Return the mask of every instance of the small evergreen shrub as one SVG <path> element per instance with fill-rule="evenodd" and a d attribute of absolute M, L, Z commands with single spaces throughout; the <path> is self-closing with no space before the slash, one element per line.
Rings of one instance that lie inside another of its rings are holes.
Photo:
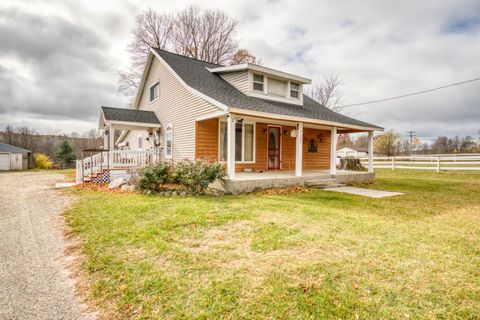
<path fill-rule="evenodd" d="M 156 192 L 162 190 L 164 184 L 168 183 L 169 181 L 168 177 L 170 169 L 170 164 L 165 162 L 159 162 L 142 168 L 139 172 L 137 186 L 138 189 L 143 191 Z"/>
<path fill-rule="evenodd" d="M 193 194 L 204 194 L 210 184 L 217 179 L 223 179 L 225 176 L 225 170 L 222 164 L 215 162 L 211 162 L 204 160 L 198 160 L 194 162 L 187 160 L 182 160 L 176 164 L 172 177 L 172 181 L 176 181 L 181 184 L 184 189 Z"/>
<path fill-rule="evenodd" d="M 49 157 L 47 155 L 39 153 L 35 153 L 37 154 L 34 154 L 35 163 L 35 167 L 39 169 L 49 169 L 52 167 L 53 163 Z"/>

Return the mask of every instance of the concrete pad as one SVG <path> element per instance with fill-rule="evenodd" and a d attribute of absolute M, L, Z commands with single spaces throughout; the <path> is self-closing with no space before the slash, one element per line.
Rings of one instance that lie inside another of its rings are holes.
<path fill-rule="evenodd" d="M 71 187 L 77 185 L 77 183 L 71 182 L 66 182 L 64 183 L 56 183 L 55 185 L 55 189 L 61 189 Z"/>
<path fill-rule="evenodd" d="M 399 195 L 404 195 L 404 193 L 376 190 L 360 188 L 356 187 L 336 187 L 332 188 L 327 188 L 323 190 L 338 192 L 351 194 L 363 196 L 373 198 L 381 198 L 394 196 Z"/>

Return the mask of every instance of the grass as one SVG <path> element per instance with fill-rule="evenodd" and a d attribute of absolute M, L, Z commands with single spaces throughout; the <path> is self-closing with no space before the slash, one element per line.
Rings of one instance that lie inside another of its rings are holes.
<path fill-rule="evenodd" d="M 83 249 L 89 259 L 83 267 L 87 269 L 93 296 L 108 318 L 209 319 L 374 319 L 479 319 L 480 309 L 480 173 L 444 173 L 400 171 L 379 171 L 377 182 L 367 188 L 406 192 L 404 196 L 376 199 L 318 190 L 281 196 L 255 194 L 238 196 L 169 198 L 76 191 L 81 199 L 67 214 L 68 222 L 83 240 Z"/>

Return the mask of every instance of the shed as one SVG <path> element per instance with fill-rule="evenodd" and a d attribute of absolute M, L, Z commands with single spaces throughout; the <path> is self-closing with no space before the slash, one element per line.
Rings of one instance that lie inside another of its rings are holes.
<path fill-rule="evenodd" d="M 32 151 L 21 148 L 9 145 L 4 143 L 0 143 L 0 171 L 19 170 L 25 170 L 29 168 L 29 162 Z"/>

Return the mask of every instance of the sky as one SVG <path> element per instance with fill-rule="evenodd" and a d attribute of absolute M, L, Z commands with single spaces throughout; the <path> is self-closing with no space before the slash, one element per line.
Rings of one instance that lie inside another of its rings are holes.
<path fill-rule="evenodd" d="M 32 127 L 41 133 L 83 133 L 97 127 L 100 105 L 124 107 L 128 101 L 118 90 L 118 72 L 129 67 L 129 57 L 126 49 L 131 37 L 135 16 L 150 7 L 155 10 L 169 12 L 182 9 L 191 4 L 204 8 L 219 8 L 239 21 L 237 36 L 240 47 L 246 48 L 262 60 L 263 65 L 310 78 L 316 83 L 333 74 L 342 79 L 343 104 L 349 104 L 391 97 L 480 77 L 480 0 L 389 1 L 383 0 L 342 1 L 286 0 L 185 1 L 85 0 L 79 1 L 57 0 L 2 0 L 0 6 L 0 131 L 7 125 Z M 412 129 L 422 141 L 430 141 L 439 135 L 470 135 L 478 138 L 480 127 L 480 81 L 405 99 L 343 109 L 347 115 L 396 131 L 403 135 Z"/>

